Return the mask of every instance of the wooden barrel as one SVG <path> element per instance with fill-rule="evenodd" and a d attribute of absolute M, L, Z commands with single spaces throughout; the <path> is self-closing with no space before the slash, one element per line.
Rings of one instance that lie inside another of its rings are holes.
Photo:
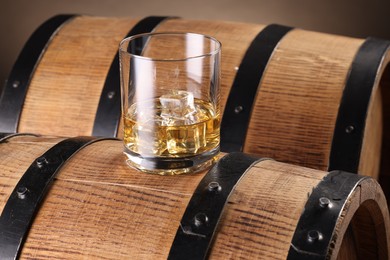
<path fill-rule="evenodd" d="M 177 176 L 163 176 L 141 173 L 127 167 L 122 154 L 122 143 L 117 140 L 95 139 L 91 137 L 64 139 L 44 137 L 14 136 L 0 143 L 0 211 L 0 251 L 1 257 L 10 257 L 13 241 L 21 244 L 18 253 L 22 259 L 197 259 L 193 256 L 203 250 L 198 243 L 209 237 L 204 254 L 215 259 L 389 259 L 389 215 L 385 198 L 380 187 L 374 179 L 338 171 L 329 173 L 266 159 L 258 160 L 241 153 L 231 153 L 221 158 L 211 171 Z M 191 210 L 199 213 L 190 216 L 190 224 L 184 224 Z M 25 240 L 18 237 L 19 233 L 26 235 Z M 215 226 L 212 232 L 208 230 L 214 222 Z M 35 216 L 30 223 L 27 215 Z M 185 243 L 180 243 L 181 239 L 187 239 Z M 202 211 L 195 211 L 204 206 Z M 227 200 L 226 205 L 221 197 Z"/>
<path fill-rule="evenodd" d="M 140 19 L 126 18 L 108 18 L 85 16 L 61 18 L 52 30 L 35 63 L 23 62 L 27 50 L 20 53 L 21 64 L 34 68 L 31 75 L 22 80 L 18 77 L 24 67 L 12 74 L 4 90 L 0 106 L 1 132 L 32 132 L 46 135 L 67 136 L 90 135 L 123 136 L 117 125 L 120 116 L 119 89 L 118 61 L 116 57 L 119 41 L 128 34 L 147 31 L 181 31 L 201 33 L 213 36 L 223 43 L 221 94 L 222 114 L 221 145 L 223 152 L 240 151 L 274 158 L 281 161 L 323 170 L 339 169 L 378 177 L 378 173 L 385 178 L 390 174 L 390 160 L 379 160 L 389 156 L 389 117 L 389 86 L 389 42 L 375 39 L 359 39 L 279 26 L 222 21 L 151 18 Z M 8 108 L 17 96 L 25 96 L 14 93 L 23 87 L 28 87 L 25 98 L 21 99 L 22 110 L 15 129 L 4 128 L 7 117 L 1 117 L 5 110 L 12 114 L 16 110 Z M 115 127 L 108 132 L 98 131 L 101 125 Z M 36 38 L 40 39 L 42 34 L 36 34 Z M 116 118 L 112 125 L 110 117 Z"/>

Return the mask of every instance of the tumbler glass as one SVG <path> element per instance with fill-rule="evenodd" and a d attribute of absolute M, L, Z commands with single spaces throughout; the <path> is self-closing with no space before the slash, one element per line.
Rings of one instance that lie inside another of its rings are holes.
<path fill-rule="evenodd" d="M 192 33 L 150 33 L 136 35 L 125 39 L 121 42 L 119 50 L 120 58 L 122 113 L 124 125 L 124 154 L 129 165 L 145 172 L 167 175 L 179 174 L 199 171 L 210 166 L 219 152 L 220 134 L 220 63 L 221 43 L 213 37 Z"/>

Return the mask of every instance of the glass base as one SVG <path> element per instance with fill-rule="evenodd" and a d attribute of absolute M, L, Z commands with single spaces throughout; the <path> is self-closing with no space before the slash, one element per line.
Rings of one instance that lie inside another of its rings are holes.
<path fill-rule="evenodd" d="M 215 162 L 216 158 L 219 153 L 219 146 L 210 151 L 199 154 L 194 156 L 182 157 L 144 157 L 131 151 L 125 147 L 124 153 L 127 158 L 126 162 L 130 167 L 135 168 L 144 172 L 149 173 L 163 175 L 174 175 L 199 172 L 208 168 Z"/>

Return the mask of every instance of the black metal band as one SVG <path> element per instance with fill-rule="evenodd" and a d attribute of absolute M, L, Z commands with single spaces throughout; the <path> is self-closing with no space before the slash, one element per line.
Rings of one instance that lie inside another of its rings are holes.
<path fill-rule="evenodd" d="M 390 45 L 390 41 L 386 41 L 372 38 L 368 38 L 362 45 L 354 59 L 348 79 L 344 90 L 339 109 L 334 132 L 330 155 L 329 170 L 343 170 L 351 172 L 358 172 L 361 151 L 363 140 L 368 108 L 371 95 L 377 76 L 378 70 L 382 62 L 385 53 L 388 49 Z"/>
<path fill-rule="evenodd" d="M 54 146 L 41 156 L 34 161 L 21 178 L 10 196 L 4 208 L 0 218 L 0 259 L 16 259 L 19 255 L 29 229 L 41 203 L 49 189 L 50 185 L 61 167 L 67 160 L 84 147 L 92 143 L 103 140 L 108 140 L 103 138 L 89 137 L 78 137 L 64 140 Z"/>
<path fill-rule="evenodd" d="M 228 97 L 221 124 L 221 142 L 220 146 L 222 152 L 233 152 L 242 151 L 246 136 L 251 114 L 253 104 L 257 94 L 260 82 L 268 62 L 279 41 L 293 28 L 274 24 L 268 26 L 258 34 L 249 47 L 242 61 L 238 70 Z"/>
<path fill-rule="evenodd" d="M 94 136 L 103 136 L 116 137 L 118 130 L 121 117 L 120 86 L 119 53 L 117 53 L 112 63 L 106 78 L 96 113 L 92 134 Z M 129 32 L 126 37 L 129 37 L 133 35 L 150 32 L 164 20 L 173 17 L 150 16 L 152 17 L 147 17 L 137 23 Z"/>
<path fill-rule="evenodd" d="M 0 133 L 0 143 L 5 141 L 13 137 L 18 136 L 33 136 L 38 137 L 39 135 L 31 133 Z"/>
<path fill-rule="evenodd" d="M 314 260 L 321 259 L 325 260 L 329 251 L 331 242 L 337 221 L 351 193 L 361 181 L 368 177 L 340 171 L 332 171 L 313 190 L 306 204 L 295 231 L 288 254 L 287 259 L 291 260 L 300 259 Z"/>
<path fill-rule="evenodd" d="M 0 132 L 9 133 L 16 133 L 18 126 L 20 117 L 27 92 L 29 84 L 38 63 L 49 43 L 52 38 L 64 23 L 74 17 L 74 15 L 59 15 L 50 19 L 41 25 L 32 35 L 26 43 L 18 57 L 12 69 L 8 79 L 3 89 L 0 101 Z"/>
<path fill-rule="evenodd" d="M 260 160 L 241 153 L 232 153 L 223 157 L 205 176 L 199 184 L 192 197 L 183 216 L 171 248 L 168 259 L 184 259 L 188 260 L 195 259 L 205 259 L 207 255 L 216 229 L 226 203 L 230 195 L 241 178 L 252 165 Z"/>

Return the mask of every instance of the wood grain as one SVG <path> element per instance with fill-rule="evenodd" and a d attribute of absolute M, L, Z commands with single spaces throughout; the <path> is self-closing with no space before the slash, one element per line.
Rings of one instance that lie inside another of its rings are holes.
<path fill-rule="evenodd" d="M 343 241 L 339 239 L 340 234 L 345 234 L 347 228 L 352 228 L 353 238 L 355 244 L 356 252 L 341 254 L 347 257 L 341 259 L 350 259 L 352 255 L 358 255 L 360 259 L 389 259 L 390 255 L 390 243 L 384 241 L 390 241 L 389 226 L 389 219 L 387 203 L 382 190 L 377 182 L 370 178 L 367 178 L 358 185 L 350 196 L 336 225 L 336 230 L 333 235 L 334 252 L 331 252 L 329 259 L 337 259 L 339 254 L 338 250 Z"/>
<path fill-rule="evenodd" d="M 326 170 L 329 165 L 330 146 L 333 138 L 333 131 L 343 90 L 354 58 L 364 39 L 360 39 L 295 29 L 287 34 L 276 47 L 267 66 L 257 94 L 243 151 L 285 162 L 322 170 Z M 90 135 L 101 91 L 108 71 L 120 41 L 139 19 L 125 18 L 80 16 L 63 26 L 51 41 L 38 65 L 31 82 L 21 117 L 19 132 L 33 132 L 46 135 L 67 136 Z M 179 19 L 170 19 L 160 24 L 155 31 L 192 32 L 210 35 L 222 42 L 221 83 L 221 111 L 223 112 L 234 78 L 248 47 L 257 34 L 264 29 L 266 25 L 224 21 Z M 382 131 L 382 122 L 389 117 L 386 90 L 389 81 L 384 79 L 388 73 L 389 54 L 386 52 L 378 73 L 368 112 L 359 168 L 359 172 L 376 178 L 390 167 L 384 162 L 379 166 L 381 147 L 387 152 L 390 131 Z M 123 138 L 123 123 L 117 135 Z M 389 128 L 385 122 L 384 129 Z"/>
<path fill-rule="evenodd" d="M 98 142 L 86 147 L 74 156 L 62 167 L 40 209 L 29 233 L 21 255 L 22 259 L 166 259 L 182 216 L 194 190 L 205 173 L 171 176 L 163 176 L 142 173 L 125 166 L 121 141 L 110 140 Z M 230 198 L 223 214 L 210 254 L 210 259 L 286 259 L 291 240 L 307 199 L 313 189 L 327 173 L 325 172 L 270 160 L 264 160 L 252 166 L 240 182 Z M 389 250 L 389 218 L 386 200 L 380 187 L 373 179 L 367 178 L 351 193 L 348 203 L 338 221 L 336 230 L 333 236 L 334 248 L 328 252 L 331 259 L 350 259 L 346 256 L 363 254 L 371 259 L 387 259 Z M 11 180 L 17 180 L 33 160 L 61 139 L 51 138 L 15 137 L 0 146 L 2 176 L 12 176 Z M 3 205 L 11 191 L 9 187 L 14 185 L 14 183 L 0 182 L 1 196 Z"/>
<path fill-rule="evenodd" d="M 8 200 L 9 196 L 19 180 L 28 168 L 34 161 L 37 158 L 58 142 L 59 139 L 53 138 L 40 138 L 34 137 L 21 136 L 17 137 L 13 137 L 9 142 L 4 142 L 0 143 L 0 160 L 2 164 L 0 172 L 0 212 L 2 212 L 5 204 Z"/>
<path fill-rule="evenodd" d="M 225 216 L 212 249 L 211 256 L 217 259 L 286 259 L 292 237 L 308 196 L 325 174 L 322 172 L 267 160 L 256 165 L 250 169 L 233 194 L 227 206 Z"/>
<path fill-rule="evenodd" d="M 390 68 L 388 54 L 386 59 L 382 66 L 383 73 L 380 79 L 379 84 L 379 91 L 381 92 L 383 105 L 382 110 L 383 108 L 383 140 L 381 148 L 382 148 L 381 153 L 381 163 L 380 182 L 385 192 L 387 198 L 390 198 L 390 159 L 389 161 L 390 155 L 390 123 Z"/>
<path fill-rule="evenodd" d="M 264 29 L 265 25 L 257 24 L 223 21 L 179 19 L 173 19 L 161 24 L 156 30 L 156 32 L 172 31 L 173 32 L 191 32 L 209 35 L 214 37 L 222 43 L 221 61 L 221 72 L 222 76 L 220 88 L 220 92 L 221 112 L 223 113 L 228 96 L 236 74 L 237 70 L 240 65 L 241 61 L 244 56 L 247 49 L 256 35 Z"/>
<path fill-rule="evenodd" d="M 58 33 L 54 36 L 39 63 L 30 84 L 20 120 L 18 132 L 31 132 L 46 135 L 68 136 L 91 135 L 97 107 L 107 74 L 118 48 L 118 44 L 138 20 L 127 18 L 109 18 L 80 16 L 63 26 Z"/>
<path fill-rule="evenodd" d="M 257 96 L 256 105 L 253 111 L 244 150 L 250 153 L 259 151 L 275 159 L 291 163 L 319 169 L 327 170 L 335 123 L 342 94 L 352 61 L 362 41 L 350 38 L 300 30 L 296 29 L 288 33 L 281 41 L 275 50 L 268 64 L 260 86 L 260 91 Z"/>
<path fill-rule="evenodd" d="M 385 141 L 383 135 L 387 133 L 383 131 L 383 100 L 380 88 L 383 86 L 374 85 L 372 96 L 369 104 L 364 132 L 359 164 L 357 173 L 365 175 L 370 176 L 378 180 L 380 174 L 384 173 L 384 169 L 381 169 L 381 159 L 383 159 L 381 153 L 381 149 L 382 145 Z"/>

